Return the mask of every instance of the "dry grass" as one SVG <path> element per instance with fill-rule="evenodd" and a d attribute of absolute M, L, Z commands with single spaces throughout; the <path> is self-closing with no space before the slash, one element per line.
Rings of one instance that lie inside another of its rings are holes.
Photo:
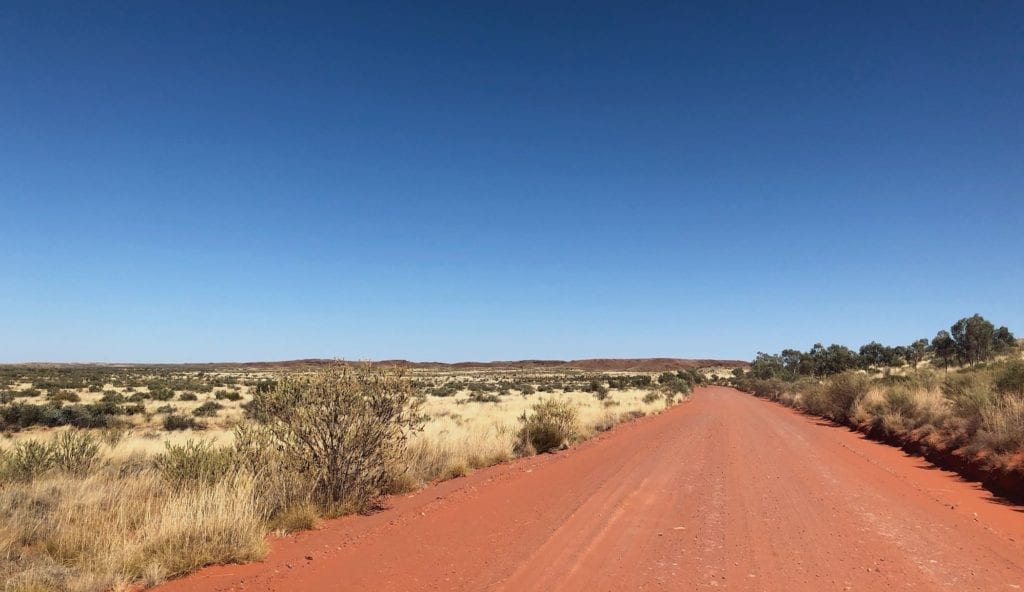
<path fill-rule="evenodd" d="M 119 477 L 119 466 L 110 466 L 105 470 L 82 478 L 57 473 L 26 483 L 6 483 L 0 490 L 0 514 L 6 518 L 0 526 L 0 575 L 6 590 L 68 590 L 95 591 L 121 587 L 140 580 L 149 585 L 212 563 L 258 560 L 265 554 L 263 515 L 257 506 L 253 480 L 243 475 L 202 488 L 170 488 L 153 470 Z"/>

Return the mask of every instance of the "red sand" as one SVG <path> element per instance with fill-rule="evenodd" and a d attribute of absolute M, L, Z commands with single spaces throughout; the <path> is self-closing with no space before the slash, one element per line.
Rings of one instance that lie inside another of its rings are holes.
<path fill-rule="evenodd" d="M 563 453 L 535 457 L 484 470 L 389 501 L 388 509 L 371 516 L 352 516 L 324 523 L 320 529 L 273 542 L 268 560 L 256 564 L 213 567 L 158 588 L 163 591 L 187 590 L 418 591 L 424 590 L 585 591 L 729 589 L 782 591 L 857 590 L 1016 590 L 1024 586 L 1024 508 L 1006 504 L 977 485 L 901 451 L 768 402 L 725 388 L 699 389 L 692 400 L 661 415 L 632 422 Z"/>

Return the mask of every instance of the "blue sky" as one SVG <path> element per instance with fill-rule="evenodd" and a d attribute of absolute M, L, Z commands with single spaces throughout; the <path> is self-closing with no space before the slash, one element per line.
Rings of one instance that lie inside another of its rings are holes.
<path fill-rule="evenodd" d="M 908 343 L 976 312 L 1024 334 L 1024 5 L 1015 2 L 794 4 L 728 3 L 350 3 L 32 2 L 0 6 L 0 361 L 213 361 L 325 357 L 434 360 L 671 356 L 751 358 L 756 351 L 824 343 Z"/>

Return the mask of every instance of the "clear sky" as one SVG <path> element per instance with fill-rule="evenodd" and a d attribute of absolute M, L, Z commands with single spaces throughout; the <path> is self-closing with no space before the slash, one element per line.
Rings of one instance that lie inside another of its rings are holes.
<path fill-rule="evenodd" d="M 910 343 L 975 312 L 1024 334 L 1024 4 L 1017 2 L 812 2 L 764 7 L 759 3 L 368 2 L 29 2 L 0 6 L 0 361 L 219 361 L 325 357 L 436 360 L 669 356 L 751 358 L 756 351 L 832 343 Z"/>

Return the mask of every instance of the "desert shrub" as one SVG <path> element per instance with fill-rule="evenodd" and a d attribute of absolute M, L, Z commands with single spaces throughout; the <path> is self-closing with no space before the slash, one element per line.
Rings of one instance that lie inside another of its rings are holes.
<path fill-rule="evenodd" d="M 602 401 L 609 395 L 609 389 L 603 382 L 596 380 L 591 380 L 586 387 L 586 391 L 593 393 L 597 400 Z"/>
<path fill-rule="evenodd" d="M 59 433 L 50 445 L 53 465 L 60 470 L 77 475 L 83 475 L 89 472 L 95 465 L 98 458 L 99 442 L 93 435 L 84 431 L 71 430 Z"/>
<path fill-rule="evenodd" d="M 888 410 L 902 414 L 904 416 L 913 416 L 916 412 L 916 401 L 913 391 L 904 385 L 890 387 L 885 393 L 885 405 Z"/>
<path fill-rule="evenodd" d="M 579 432 L 577 409 L 567 401 L 559 401 L 552 398 L 534 404 L 530 413 L 520 417 L 521 425 L 515 448 L 517 453 L 523 454 L 548 452 L 566 446 Z"/>
<path fill-rule="evenodd" d="M 277 385 L 277 381 L 273 380 L 262 380 L 257 382 L 254 386 L 254 392 L 258 394 L 263 394 L 268 393 L 275 389 Z"/>
<path fill-rule="evenodd" d="M 139 403 L 144 401 L 148 398 L 146 393 L 140 392 L 134 392 L 128 397 L 127 401 Z"/>
<path fill-rule="evenodd" d="M 76 393 L 72 391 L 53 389 L 48 392 L 47 399 L 52 402 L 67 402 L 76 403 L 81 401 L 81 397 Z"/>
<path fill-rule="evenodd" d="M 484 403 L 497 403 L 501 401 L 500 394 L 477 391 L 472 391 L 467 399 L 470 401 Z"/>
<path fill-rule="evenodd" d="M 953 414 L 965 420 L 969 430 L 974 431 L 981 425 L 983 411 L 996 403 L 997 396 L 990 386 L 987 374 L 971 373 L 966 372 L 948 376 L 942 387 L 942 392 L 949 401 L 952 409 Z"/>
<path fill-rule="evenodd" d="M 977 441 L 983 446 L 1001 452 L 1012 452 L 1024 449 L 1024 400 L 1014 397 L 1008 397 L 1004 396 L 997 402 L 982 409 Z"/>
<path fill-rule="evenodd" d="M 281 524 L 275 524 L 277 517 L 293 512 L 301 513 L 313 506 L 311 493 L 313 484 L 308 473 L 304 473 L 276 446 L 272 435 L 266 426 L 253 422 L 245 422 L 234 427 L 234 458 L 240 469 L 252 475 L 256 481 L 262 484 L 258 492 L 258 504 L 262 511 L 271 521 L 271 529 L 290 530 L 289 523 L 296 524 L 297 517 L 284 517 Z"/>
<path fill-rule="evenodd" d="M 202 429 L 204 426 L 191 417 L 180 415 L 174 412 L 170 412 L 164 419 L 163 424 L 165 430 L 169 431 L 173 431 L 191 429 Z"/>
<path fill-rule="evenodd" d="M 48 471 L 54 467 L 54 457 L 52 448 L 45 443 L 34 439 L 29 439 L 16 443 L 5 455 L 2 474 L 7 479 L 26 481 L 30 480 Z"/>
<path fill-rule="evenodd" d="M 197 401 L 198 397 L 195 393 L 189 392 L 184 392 L 178 395 L 178 401 Z"/>
<path fill-rule="evenodd" d="M 771 378 L 756 381 L 751 384 L 752 391 L 757 396 L 774 401 L 779 401 L 790 385 L 779 378 Z"/>
<path fill-rule="evenodd" d="M 428 392 L 433 396 L 442 397 L 447 397 L 452 396 L 458 393 L 460 389 L 459 385 L 455 383 L 448 383 L 432 389 Z"/>
<path fill-rule="evenodd" d="M 1024 400 L 1024 361 L 1019 360 L 1015 360 L 1006 364 L 1001 370 L 997 372 L 994 382 L 995 387 L 998 392 L 1007 396 L 1015 396 Z"/>
<path fill-rule="evenodd" d="M 150 399 L 157 401 L 170 401 L 174 396 L 174 392 L 172 389 L 165 387 L 151 387 L 148 394 Z"/>
<path fill-rule="evenodd" d="M 644 388 L 652 386 L 653 382 L 652 376 L 646 375 L 635 375 L 629 377 L 629 383 L 631 387 L 638 388 Z"/>
<path fill-rule="evenodd" d="M 824 399 L 821 408 L 816 412 L 844 424 L 849 418 L 854 404 L 861 398 L 866 395 L 870 386 L 870 382 L 867 376 L 853 371 L 846 371 L 830 378 L 824 389 Z"/>
<path fill-rule="evenodd" d="M 648 391 L 644 396 L 642 400 L 645 404 L 651 404 L 662 399 L 663 398 L 662 394 L 656 391 Z"/>
<path fill-rule="evenodd" d="M 125 397 L 115 391 L 109 391 L 104 393 L 100 399 L 100 402 L 104 403 L 108 403 L 119 404 L 125 402 Z"/>
<path fill-rule="evenodd" d="M 192 411 L 195 417 L 212 417 L 216 416 L 219 410 L 223 409 L 223 405 L 215 401 L 207 401 Z"/>
<path fill-rule="evenodd" d="M 220 400 L 238 401 L 242 399 L 242 396 L 239 392 L 231 390 L 218 390 L 214 392 L 215 399 Z"/>
<path fill-rule="evenodd" d="M 355 366 L 337 364 L 324 368 L 310 375 L 283 375 L 273 389 L 256 393 L 252 402 L 254 416 L 260 421 L 271 445 L 281 451 L 287 464 L 308 477 L 312 483 L 316 500 L 329 511 L 366 508 L 381 494 L 388 478 L 387 469 L 402 453 L 409 430 L 417 427 L 422 420 L 416 411 L 417 393 L 401 371 L 361 365 Z"/>
<path fill-rule="evenodd" d="M 534 394 L 536 390 L 533 386 L 529 384 L 522 383 L 515 385 L 515 389 L 519 391 L 522 395 L 526 396 Z"/>
<path fill-rule="evenodd" d="M 176 486 L 183 486 L 197 484 L 212 484 L 232 474 L 237 466 L 234 450 L 228 447 L 218 447 L 208 440 L 194 440 L 190 439 L 181 445 L 174 445 L 169 442 L 165 443 L 165 451 L 153 459 L 154 464 L 163 479 Z"/>

